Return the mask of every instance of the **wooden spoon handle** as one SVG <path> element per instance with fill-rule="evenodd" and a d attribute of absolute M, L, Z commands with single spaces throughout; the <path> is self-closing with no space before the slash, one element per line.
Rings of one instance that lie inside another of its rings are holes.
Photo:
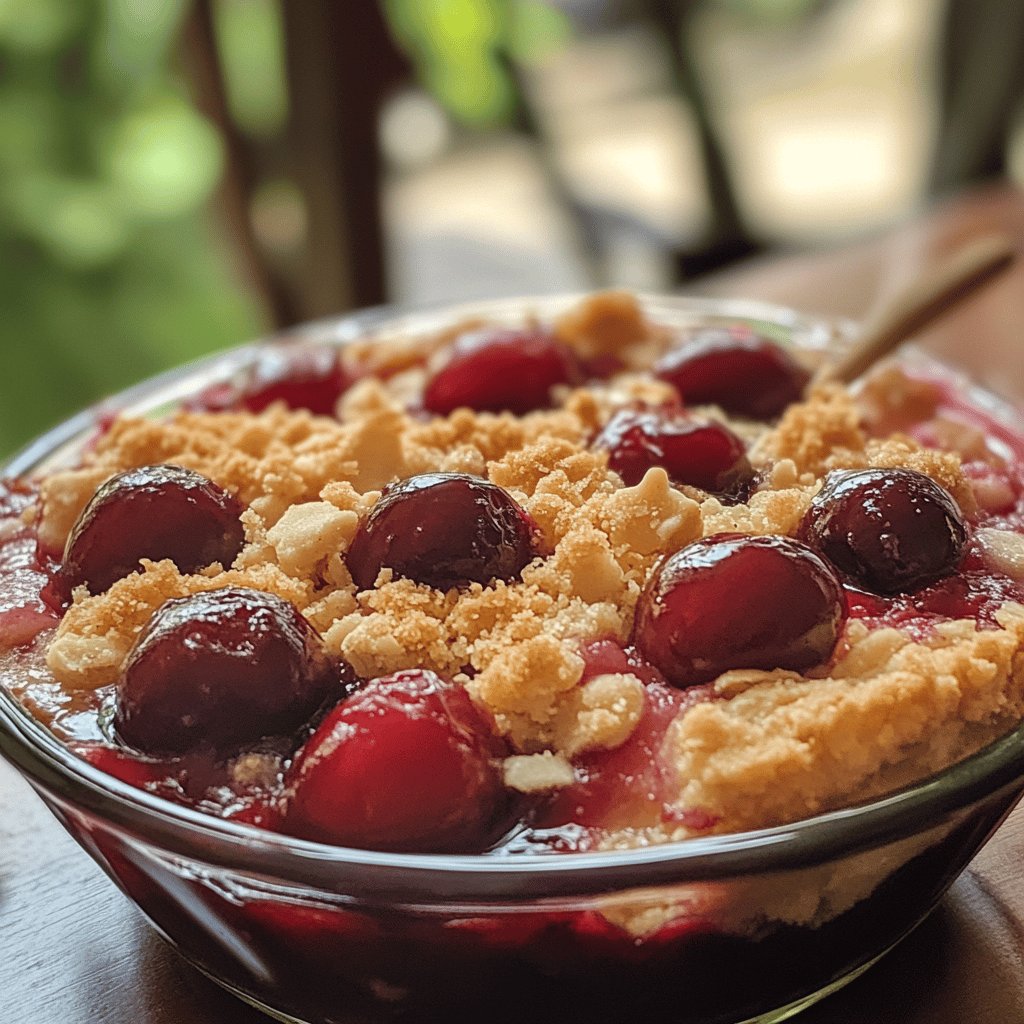
<path fill-rule="evenodd" d="M 812 378 L 807 390 L 824 381 L 852 382 L 876 361 L 929 324 L 964 301 L 984 284 L 1008 268 L 1017 256 L 1014 245 L 1004 236 L 986 236 L 963 247 L 914 282 L 879 313 L 865 324 L 854 343 L 836 361 L 823 364 Z"/>

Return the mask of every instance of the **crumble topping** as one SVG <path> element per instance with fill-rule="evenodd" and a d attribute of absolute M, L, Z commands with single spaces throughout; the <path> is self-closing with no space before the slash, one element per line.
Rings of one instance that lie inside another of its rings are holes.
<path fill-rule="evenodd" d="M 988 564 L 1012 579 L 1019 581 L 1024 580 L 1024 536 L 1013 531 L 990 528 L 984 528 L 976 531 L 975 537 L 985 554 Z"/>
<path fill-rule="evenodd" d="M 644 711 L 645 686 L 628 672 L 600 675 L 583 684 L 582 644 L 597 639 L 628 640 L 636 602 L 657 560 L 700 537 L 725 532 L 792 535 L 830 469 L 903 467 L 924 473 L 948 489 L 968 516 L 976 508 L 975 491 L 962 472 L 960 452 L 928 450 L 906 435 L 876 436 L 878 423 L 894 424 L 902 395 L 934 413 L 935 398 L 890 369 L 859 398 L 840 385 L 825 385 L 788 409 L 774 427 L 722 419 L 748 442 L 759 485 L 747 501 L 731 506 L 694 488 L 674 486 L 661 467 L 627 487 L 589 440 L 616 407 L 631 401 L 663 402 L 672 389 L 631 371 L 650 364 L 671 339 L 647 322 L 631 294 L 610 293 L 592 298 L 556 321 L 556 334 L 584 356 L 616 356 L 626 368 L 605 384 L 564 392 L 559 408 L 520 417 L 459 411 L 424 421 L 408 411 L 402 395 L 423 379 L 422 361 L 456 333 L 352 347 L 347 359 L 393 376 L 359 381 L 342 397 L 339 421 L 275 405 L 261 413 L 179 413 L 163 423 L 127 418 L 115 422 L 78 469 L 55 473 L 42 482 L 40 540 L 59 551 L 77 515 L 104 479 L 126 469 L 165 461 L 197 470 L 243 501 L 246 546 L 234 564 L 185 575 L 169 561 L 152 563 L 93 597 L 80 587 L 47 653 L 48 668 L 67 690 L 96 688 L 114 681 L 132 644 L 154 611 L 167 599 L 233 585 L 266 590 L 294 603 L 323 635 L 326 645 L 367 679 L 418 666 L 461 682 L 518 752 L 503 765 L 507 785 L 528 792 L 568 785 L 574 778 L 569 758 L 586 751 L 616 748 L 631 736 Z M 1024 608 L 1006 603 L 993 629 L 978 630 L 973 620 L 946 623 L 925 641 L 895 629 L 869 630 L 852 620 L 833 665 L 801 676 L 791 672 L 729 672 L 716 685 L 728 700 L 690 706 L 671 727 L 664 750 L 678 787 L 677 806 L 710 814 L 719 832 L 783 822 L 868 797 L 937 769 L 981 747 L 1024 715 Z M 358 593 L 342 558 L 360 522 L 388 482 L 437 469 L 482 475 L 509 491 L 537 524 L 542 551 L 518 580 L 443 592 L 382 571 L 373 589 Z M 982 543 L 1009 575 L 1020 578 L 1024 558 L 1020 536 L 990 530 Z M 682 826 L 610 837 L 609 846 L 679 837 L 690 832 Z"/>
<path fill-rule="evenodd" d="M 636 297 L 632 293 L 624 291 L 608 291 L 595 296 L 562 315 L 555 324 L 555 334 L 586 357 L 609 355 L 620 357 L 630 366 L 642 369 L 649 367 L 666 346 L 666 332 L 655 329 L 646 321 Z"/>
<path fill-rule="evenodd" d="M 765 674 L 763 680 L 726 701 L 697 705 L 676 722 L 670 739 L 680 790 L 680 806 L 698 806 L 729 821 L 733 830 L 777 824 L 878 795 L 971 754 L 1024 716 L 1024 676 L 1020 654 L 1024 640 L 1024 606 L 1007 604 L 998 614 L 1000 629 L 976 631 L 974 620 L 957 620 L 937 626 L 933 642 L 915 642 L 895 628 L 868 632 L 862 623 L 850 623 L 850 651 L 833 666 L 828 677 L 810 680 L 782 672 Z M 906 761 L 913 761 L 913 774 L 906 778 Z"/>

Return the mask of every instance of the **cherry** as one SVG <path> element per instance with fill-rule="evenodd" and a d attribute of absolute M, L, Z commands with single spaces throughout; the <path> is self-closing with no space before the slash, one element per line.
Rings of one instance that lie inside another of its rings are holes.
<path fill-rule="evenodd" d="M 331 711 L 297 757 L 286 781 L 288 797 L 284 828 L 299 837 L 332 844 L 393 851 L 430 852 L 477 852 L 490 846 L 511 824 L 512 800 L 502 781 L 499 760 L 509 753 L 464 690 L 425 670 L 408 670 L 370 681 L 365 688 Z"/>
<path fill-rule="evenodd" d="M 728 328 L 708 327 L 698 330 L 685 342 L 661 358 L 654 367 L 655 375 L 676 388 L 685 403 L 692 405 L 715 404 L 733 414 L 761 420 L 774 419 L 791 403 L 800 399 L 810 375 L 785 349 L 741 326 Z"/>
<path fill-rule="evenodd" d="M 719 422 L 695 419 L 679 408 L 657 408 L 624 408 L 615 413 L 594 440 L 593 447 L 609 451 L 609 467 L 620 475 L 627 486 L 638 484 L 648 469 L 656 465 L 664 468 L 674 483 L 691 485 L 715 494 L 740 497 L 753 480 L 753 471 L 747 458 L 745 445 L 737 436 Z"/>
<path fill-rule="evenodd" d="M 923 474 L 907 469 L 869 469 L 829 473 L 800 525 L 798 536 L 857 585 L 877 594 L 892 594 L 914 590 L 952 573 L 961 562 L 967 539 L 967 528 L 955 500 L 944 488 Z"/>
<path fill-rule="evenodd" d="M 461 473 L 428 473 L 408 478 L 386 487 L 376 505 L 362 521 L 349 548 L 347 560 L 351 575 L 360 591 L 372 588 L 382 567 L 391 568 L 395 574 L 443 590 L 475 582 L 487 584 L 497 579 L 515 580 L 535 555 L 534 545 L 535 527 L 527 513 L 500 487 L 484 479 Z"/>
<path fill-rule="evenodd" d="M 156 465 L 127 470 L 107 480 L 97 491 L 77 519 L 66 544 L 61 571 L 62 582 L 67 591 L 84 583 L 94 594 L 108 589 L 115 581 L 138 570 L 141 559 L 172 559 L 182 573 L 191 573 L 215 562 L 229 567 L 243 546 L 244 532 L 239 518 L 243 509 L 237 499 L 197 472 L 172 465 Z"/>
<path fill-rule="evenodd" d="M 305 409 L 317 415 L 334 416 L 338 400 L 352 384 L 352 379 L 342 366 L 337 350 L 328 346 L 294 342 L 267 344 L 260 348 L 254 362 L 248 367 L 240 380 L 215 382 L 183 405 L 191 411 L 217 413 L 244 410 L 259 413 L 274 402 L 281 401 L 290 409 Z"/>
<path fill-rule="evenodd" d="M 168 601 L 156 611 L 130 651 L 116 687 L 115 728 L 123 741 L 146 752 L 185 752 L 206 744 L 221 748 L 298 728 L 328 698 L 342 696 L 346 683 L 342 669 L 326 653 L 318 634 L 292 604 L 274 595 L 245 588 L 225 588 Z"/>
<path fill-rule="evenodd" d="M 296 344 L 267 345 L 249 369 L 242 390 L 242 402 L 245 408 L 254 412 L 260 412 L 276 401 L 282 401 L 290 408 L 308 410 L 317 415 L 334 415 L 337 402 L 352 382 L 341 366 L 338 351 L 332 347 Z"/>
<path fill-rule="evenodd" d="M 846 615 L 842 588 L 831 568 L 808 546 L 786 537 L 721 534 L 696 541 L 667 558 L 656 569 L 638 603 L 633 635 L 638 651 L 664 673 L 671 685 L 687 687 L 706 682 L 731 669 L 788 669 L 799 671 L 827 661 L 835 646 Z"/>
<path fill-rule="evenodd" d="M 541 329 L 500 331 L 486 330 L 462 334 L 449 349 L 444 362 L 427 382 L 423 398 L 424 409 L 438 415 L 447 415 L 462 406 L 478 412 L 509 412 L 519 415 L 550 407 L 554 386 L 578 384 L 582 379 L 581 366 L 572 350 Z"/>

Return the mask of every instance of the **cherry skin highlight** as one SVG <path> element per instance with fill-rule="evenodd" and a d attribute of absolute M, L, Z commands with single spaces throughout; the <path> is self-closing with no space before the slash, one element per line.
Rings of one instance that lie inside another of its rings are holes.
<path fill-rule="evenodd" d="M 446 415 L 463 406 L 478 412 L 509 412 L 520 415 L 552 406 L 552 388 L 561 385 L 574 385 L 582 382 L 582 370 L 574 353 L 564 344 L 540 329 L 515 331 L 478 331 L 465 334 L 454 343 L 426 385 L 422 403 L 426 410 L 437 415 Z"/>
<path fill-rule="evenodd" d="M 116 687 L 115 731 L 128 745 L 150 753 L 183 753 L 204 745 L 223 749 L 267 736 L 292 731 L 302 725 L 328 698 L 343 696 L 347 684 L 346 671 L 328 656 L 316 631 L 293 605 L 275 595 L 245 588 L 225 588 L 168 601 L 157 610 L 129 653 Z"/>
<path fill-rule="evenodd" d="M 244 533 L 240 518 L 243 508 L 237 499 L 197 472 L 171 465 L 142 466 L 116 475 L 102 485 L 79 516 L 66 543 L 61 570 L 62 583 L 67 592 L 84 583 L 93 594 L 105 591 L 117 580 L 139 570 L 140 559 L 171 559 L 182 573 L 193 573 L 215 562 L 229 568 L 244 544 Z"/>
<path fill-rule="evenodd" d="M 665 559 L 656 569 L 638 603 L 633 638 L 639 653 L 656 666 L 673 686 L 686 687 L 708 682 L 730 669 L 785 669 L 800 671 L 826 662 L 831 656 L 845 620 L 845 603 L 842 588 L 832 569 L 810 547 L 786 537 L 722 534 L 698 540 Z"/>
<path fill-rule="evenodd" d="M 708 327 L 698 330 L 685 342 L 662 357 L 654 367 L 654 375 L 676 388 L 686 405 L 714 404 L 732 414 L 759 420 L 771 420 L 780 415 L 789 404 L 799 400 L 810 377 L 809 372 L 783 348 L 745 328 Z"/>
<path fill-rule="evenodd" d="M 740 497 L 753 481 L 753 471 L 747 458 L 745 445 L 734 433 L 718 422 L 693 418 L 681 408 L 653 408 L 623 409 L 615 413 L 594 440 L 593 447 L 609 451 L 609 467 L 617 472 L 627 486 L 637 485 L 650 467 L 659 466 L 664 468 L 674 483 L 694 486 L 714 494 L 730 497 Z"/>
<path fill-rule="evenodd" d="M 427 671 L 409 670 L 373 680 L 329 713 L 297 757 L 286 780 L 288 799 L 283 829 L 296 836 L 331 844 L 381 850 L 416 852 L 479 852 L 495 842 L 515 820 L 513 802 L 501 779 L 500 759 L 510 753 L 464 690 Z"/>
<path fill-rule="evenodd" d="M 954 573 L 964 556 L 968 530 L 953 496 L 928 476 L 908 469 L 870 469 L 828 474 L 821 490 L 815 497 L 799 528 L 799 537 L 830 562 L 854 584 L 871 592 L 886 595 L 912 591 Z"/>
<path fill-rule="evenodd" d="M 534 549 L 535 525 L 526 513 L 504 489 L 482 478 L 456 473 L 427 473 L 389 485 L 359 527 L 347 553 L 347 563 L 353 579 L 360 591 L 372 588 L 382 567 L 392 569 L 394 574 L 443 590 L 476 582 L 486 585 L 496 580 L 515 580 L 536 554 Z"/>

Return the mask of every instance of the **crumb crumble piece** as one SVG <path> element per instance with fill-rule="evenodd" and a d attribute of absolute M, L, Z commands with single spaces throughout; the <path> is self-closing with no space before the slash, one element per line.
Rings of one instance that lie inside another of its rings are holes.
<path fill-rule="evenodd" d="M 229 769 L 232 780 L 241 787 L 254 787 L 271 788 L 277 780 L 281 771 L 281 759 L 278 755 L 258 752 L 246 752 L 231 761 Z"/>
<path fill-rule="evenodd" d="M 506 786 L 523 793 L 543 792 L 571 785 L 575 780 L 574 768 L 565 757 L 545 751 L 540 753 L 509 756 L 502 764 L 503 778 Z"/>
<path fill-rule="evenodd" d="M 645 360 L 641 365 L 650 365 L 650 352 L 637 352 L 650 345 L 654 334 L 644 315 L 637 298 L 631 292 L 614 290 L 595 294 L 590 299 L 562 315 L 556 322 L 554 328 L 556 336 L 569 344 L 585 357 L 613 355 L 633 360 L 638 357 Z"/>
<path fill-rule="evenodd" d="M 294 577 L 315 576 L 318 567 L 334 554 L 345 552 L 354 535 L 359 521 L 359 515 L 353 510 L 341 510 L 327 500 L 291 505 L 266 534 L 267 541 L 273 549 L 278 563 L 287 574 Z"/>
<path fill-rule="evenodd" d="M 585 751 L 617 748 L 629 738 L 642 716 L 645 704 L 645 690 L 640 679 L 629 673 L 610 673 L 596 676 L 572 691 L 571 699 L 560 708 L 561 728 L 556 731 L 556 747 L 569 758 Z"/>

